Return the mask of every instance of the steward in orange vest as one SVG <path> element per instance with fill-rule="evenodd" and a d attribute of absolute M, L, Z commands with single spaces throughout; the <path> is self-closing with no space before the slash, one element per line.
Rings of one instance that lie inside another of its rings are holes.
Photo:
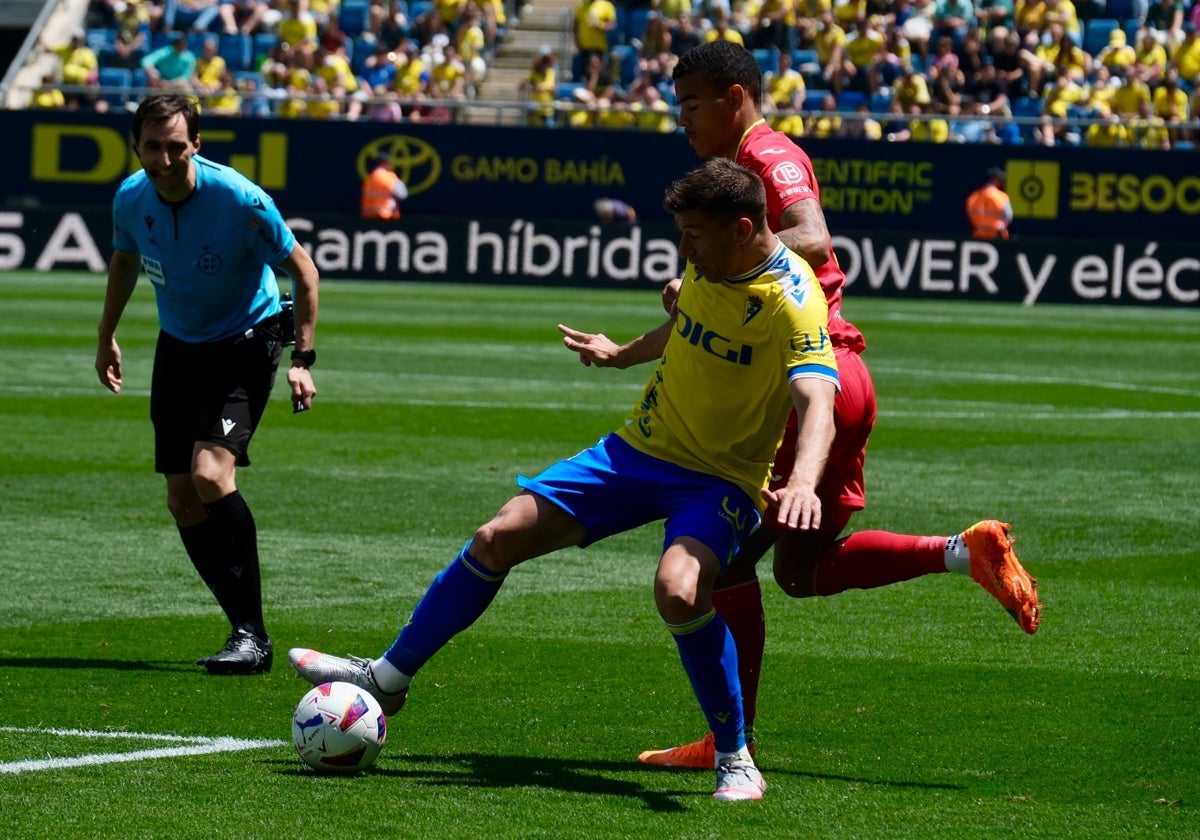
<path fill-rule="evenodd" d="M 383 219 L 396 220 L 401 218 L 399 202 L 407 198 L 408 192 L 406 185 L 392 169 L 388 157 L 378 157 L 373 161 L 371 170 L 363 181 L 360 207 L 362 219 Z"/>
<path fill-rule="evenodd" d="M 1003 188 L 1006 181 L 1005 172 L 998 168 L 992 168 L 987 171 L 987 183 L 972 193 L 966 200 L 966 212 L 972 228 L 971 236 L 975 238 L 992 240 L 1009 238 L 1009 230 L 1013 216 L 1010 198 Z"/>

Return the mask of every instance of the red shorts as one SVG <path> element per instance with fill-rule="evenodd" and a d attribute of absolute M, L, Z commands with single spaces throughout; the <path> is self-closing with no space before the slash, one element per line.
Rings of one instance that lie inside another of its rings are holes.
<path fill-rule="evenodd" d="M 829 522 L 847 522 L 850 514 L 865 507 L 865 489 L 864 466 L 868 439 L 876 418 L 876 401 L 873 383 L 868 368 L 859 355 L 850 349 L 838 346 L 835 350 L 840 389 L 835 399 L 835 433 L 824 475 L 816 491 L 822 503 L 822 519 Z M 794 411 L 790 417 L 772 469 L 771 489 L 777 489 L 785 485 L 794 465 L 797 431 L 797 419 Z M 766 515 L 763 524 L 773 522 L 772 516 Z"/>

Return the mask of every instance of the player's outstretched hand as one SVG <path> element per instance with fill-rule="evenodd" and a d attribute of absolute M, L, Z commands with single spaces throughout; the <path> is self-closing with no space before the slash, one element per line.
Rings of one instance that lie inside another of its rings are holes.
<path fill-rule="evenodd" d="M 581 363 L 587 366 L 593 365 L 601 367 L 619 366 L 620 346 L 603 334 L 594 334 L 578 331 L 560 323 L 557 328 L 563 335 L 564 346 L 569 350 L 578 353 Z"/>
<path fill-rule="evenodd" d="M 778 490 L 764 489 L 761 493 L 768 503 L 768 516 L 774 514 L 778 526 L 794 530 L 814 530 L 820 528 L 822 511 L 819 497 L 811 491 L 785 487 Z"/>

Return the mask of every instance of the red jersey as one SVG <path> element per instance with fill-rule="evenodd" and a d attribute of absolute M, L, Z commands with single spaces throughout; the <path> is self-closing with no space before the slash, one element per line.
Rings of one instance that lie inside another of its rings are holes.
<path fill-rule="evenodd" d="M 781 215 L 787 207 L 801 200 L 820 200 L 819 189 L 810 158 L 786 135 L 772 128 L 761 118 L 749 128 L 742 137 L 736 156 L 736 162 L 756 173 L 765 185 L 769 227 L 776 232 L 781 229 Z M 828 261 L 814 271 L 826 296 L 828 308 L 829 332 L 834 345 L 846 347 L 858 354 L 865 349 L 865 341 L 859 330 L 842 316 L 841 302 L 845 276 L 838 263 L 831 243 Z"/>

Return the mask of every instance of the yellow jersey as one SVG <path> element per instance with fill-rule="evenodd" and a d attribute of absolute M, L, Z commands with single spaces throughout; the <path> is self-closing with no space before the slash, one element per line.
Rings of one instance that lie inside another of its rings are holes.
<path fill-rule="evenodd" d="M 844 45 L 847 36 L 844 29 L 834 23 L 829 28 L 821 30 L 816 34 L 813 45 L 818 55 L 818 60 L 821 65 L 827 64 L 831 59 L 835 50 Z"/>
<path fill-rule="evenodd" d="M 1189 82 L 1200 74 L 1200 38 L 1189 38 L 1182 42 L 1176 49 L 1172 58 L 1178 70 L 1180 78 Z"/>
<path fill-rule="evenodd" d="M 219 55 L 215 55 L 211 57 L 198 57 L 196 64 L 195 75 L 201 84 L 209 88 L 213 88 L 221 84 L 227 69 L 227 64 L 224 58 Z"/>
<path fill-rule="evenodd" d="M 424 86 L 422 76 L 426 73 L 425 63 L 420 59 L 415 57 L 397 65 L 397 71 L 392 84 L 392 89 L 402 94 L 409 95 L 414 95 L 420 92 Z"/>
<path fill-rule="evenodd" d="M 314 74 L 325 80 L 327 87 L 331 90 L 340 86 L 346 93 L 352 93 L 358 90 L 359 84 L 350 64 L 343 55 L 336 53 L 327 53 L 322 63 L 314 69 Z"/>
<path fill-rule="evenodd" d="M 843 46 L 846 57 L 858 68 L 866 68 L 875 61 L 879 53 L 884 46 L 884 35 L 873 29 L 868 29 L 865 34 L 856 31 L 848 36 Z"/>
<path fill-rule="evenodd" d="M 42 109 L 56 109 L 65 108 L 66 104 L 65 94 L 57 88 L 43 89 L 38 90 L 33 94 L 32 103 L 32 107 Z"/>
<path fill-rule="evenodd" d="M 280 40 L 293 48 L 305 42 L 316 44 L 318 40 L 318 25 L 316 20 L 310 13 L 306 13 L 301 16 L 292 16 L 283 18 L 278 24 L 277 31 Z"/>
<path fill-rule="evenodd" d="M 1104 148 L 1114 148 L 1128 145 L 1129 139 L 1127 127 L 1121 123 L 1105 122 L 1089 126 L 1086 132 L 1084 143 L 1089 147 Z"/>
<path fill-rule="evenodd" d="M 615 23 L 617 16 L 616 7 L 608 0 L 584 0 L 576 7 L 575 30 L 578 48 L 582 51 L 599 51 L 607 53 L 609 48 L 607 31 Z"/>
<path fill-rule="evenodd" d="M 718 28 L 711 29 L 705 34 L 704 39 L 707 44 L 719 40 L 729 41 L 740 46 L 745 46 L 744 39 L 740 32 L 736 29 L 729 27 L 723 31 Z"/>
<path fill-rule="evenodd" d="M 772 128 L 793 138 L 805 136 L 805 123 L 804 118 L 801 114 L 794 112 L 788 113 L 776 113 L 768 116 L 768 123 Z"/>
<path fill-rule="evenodd" d="M 724 478 L 738 485 L 764 510 L 760 491 L 768 485 L 770 470 L 793 404 L 790 383 L 797 378 L 814 378 L 837 384 L 837 367 L 828 331 L 826 298 L 809 264 L 780 244 L 768 259 L 744 275 L 710 283 L 689 264 L 678 301 L 674 328 L 643 396 L 616 434 L 642 453 L 696 471 Z"/>
<path fill-rule="evenodd" d="M 768 74 L 764 79 L 767 95 L 777 108 L 785 108 L 802 104 L 801 100 L 806 88 L 806 83 L 802 74 L 790 68 L 785 72 L 774 74 Z"/>
<path fill-rule="evenodd" d="M 928 120 L 911 120 L 910 125 L 910 139 L 915 142 L 947 143 L 949 139 L 949 123 L 943 119 L 936 118 Z"/>
<path fill-rule="evenodd" d="M 1178 86 L 1172 90 L 1164 86 L 1152 90 L 1152 102 L 1154 114 L 1166 120 L 1174 118 L 1186 122 L 1189 118 L 1189 100 L 1187 92 Z"/>
<path fill-rule="evenodd" d="M 1137 79 L 1127 79 L 1124 84 L 1116 88 L 1111 99 L 1111 106 L 1114 111 L 1122 115 L 1135 116 L 1139 113 L 1141 102 L 1152 102 L 1151 90 L 1147 84 Z"/>

